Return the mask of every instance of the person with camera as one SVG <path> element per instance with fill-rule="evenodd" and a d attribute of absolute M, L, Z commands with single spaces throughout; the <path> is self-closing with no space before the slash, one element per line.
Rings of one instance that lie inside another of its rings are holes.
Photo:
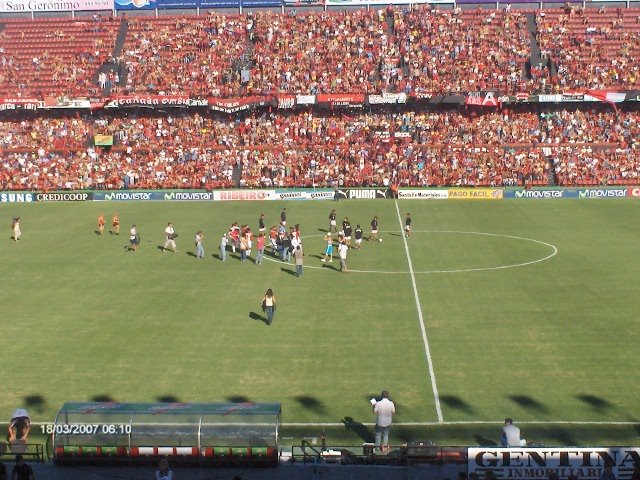
<path fill-rule="evenodd" d="M 166 248 L 171 247 L 172 251 L 176 254 L 177 250 L 175 239 L 178 236 L 175 231 L 171 222 L 169 222 L 165 230 L 166 238 L 163 248 L 163 253 L 168 249 Z"/>
<path fill-rule="evenodd" d="M 276 300 L 274 295 L 272 289 L 269 288 L 266 292 L 263 298 L 262 303 L 262 310 L 266 313 L 267 318 L 267 322 L 266 320 L 267 325 L 271 325 L 273 321 L 274 316 L 276 307 Z"/>
<path fill-rule="evenodd" d="M 203 243 L 204 234 L 200 229 L 195 235 L 194 244 L 195 242 L 196 252 L 196 259 L 200 259 L 204 258 L 205 255 Z"/>

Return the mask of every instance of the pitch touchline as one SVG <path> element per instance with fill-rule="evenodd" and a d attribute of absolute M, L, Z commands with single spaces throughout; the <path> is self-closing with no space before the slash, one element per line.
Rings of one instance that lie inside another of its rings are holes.
<path fill-rule="evenodd" d="M 608 425 L 627 426 L 631 426 L 638 425 L 640 422 L 626 421 L 560 421 L 518 421 L 518 425 L 600 425 L 604 426 Z M 431 422 L 394 422 L 393 426 L 439 426 L 462 425 L 504 425 L 504 419 L 493 421 L 453 421 Z M 281 423 L 282 427 L 338 427 L 348 425 L 348 422 L 303 423 L 302 422 Z M 366 426 L 375 426 L 375 423 L 361 423 L 357 423 Z"/>
<path fill-rule="evenodd" d="M 441 423 L 444 421 L 438 392 L 430 349 L 426 333 L 426 329 L 422 312 L 422 309 L 417 289 L 416 281 L 408 246 L 407 238 L 404 234 L 402 221 L 397 200 L 395 200 L 395 205 L 401 233 L 404 245 L 413 290 L 424 347 L 425 355 L 427 360 L 429 373 L 433 392 L 438 422 Z"/>

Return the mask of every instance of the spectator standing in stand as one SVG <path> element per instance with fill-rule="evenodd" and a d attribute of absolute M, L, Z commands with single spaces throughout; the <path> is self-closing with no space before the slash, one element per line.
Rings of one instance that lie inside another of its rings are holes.
<path fill-rule="evenodd" d="M 166 458 L 162 458 L 159 463 L 157 471 L 155 473 L 155 480 L 174 480 L 173 471 L 169 467 L 168 462 Z"/>
<path fill-rule="evenodd" d="M 25 463 L 22 454 L 17 454 L 15 458 L 16 463 L 13 469 L 11 480 L 35 480 L 35 476 L 31 466 Z"/>

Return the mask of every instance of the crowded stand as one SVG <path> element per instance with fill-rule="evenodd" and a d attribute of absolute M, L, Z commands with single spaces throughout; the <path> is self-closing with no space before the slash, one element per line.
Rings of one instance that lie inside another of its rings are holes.
<path fill-rule="evenodd" d="M 236 96 L 247 93 L 241 84 L 239 73 L 233 64 L 243 57 L 246 46 L 247 17 L 230 17 L 210 12 L 207 16 L 171 17 L 148 19 L 132 18 L 129 23 L 123 58 L 127 71 L 125 85 L 117 85 L 114 93 L 137 94 L 174 94 L 186 92 L 193 95 Z"/>
<path fill-rule="evenodd" d="M 169 114 L 139 111 L 131 114 L 58 115 L 49 117 L 3 118 L 0 124 L 0 147 L 3 157 L 0 187 L 5 190 L 41 189 L 188 188 L 341 186 L 522 186 L 545 185 L 555 178 L 559 185 L 572 185 L 581 183 L 616 184 L 636 179 L 640 170 L 637 153 L 640 115 L 637 111 L 617 112 L 600 107 L 533 113 L 525 110 L 479 111 L 474 109 L 434 111 L 422 110 L 367 112 L 305 112 L 277 113 L 264 111 L 243 115 L 181 111 Z M 94 135 L 112 135 L 113 147 L 95 147 Z"/>
<path fill-rule="evenodd" d="M 640 9 L 607 8 L 591 9 L 567 5 L 563 10 L 557 9 L 537 12 L 538 42 L 541 50 L 546 58 L 550 59 L 556 71 L 555 75 L 550 76 L 548 86 L 546 76 L 540 84 L 541 89 L 600 89 L 614 87 L 631 88 L 640 86 L 640 73 L 638 69 L 640 58 Z"/>
<path fill-rule="evenodd" d="M 417 8 L 407 12 L 393 10 L 394 33 L 402 56 L 402 65 L 407 67 L 406 91 L 447 92 L 463 92 L 493 89 L 505 92 L 526 91 L 527 83 L 523 76 L 524 65 L 531 55 L 530 41 L 524 14 L 509 10 L 502 11 L 492 10 L 463 11 L 459 8 L 441 11 L 428 8 Z"/>
<path fill-rule="evenodd" d="M 58 19 L 26 20 L 16 20 L 4 21 L 4 27 L 0 32 L 0 96 L 11 97 L 36 97 L 40 99 L 50 96 L 63 96 L 74 97 L 98 93 L 98 68 L 111 57 L 120 21 L 105 17 L 98 13 L 91 18 L 80 20 Z"/>

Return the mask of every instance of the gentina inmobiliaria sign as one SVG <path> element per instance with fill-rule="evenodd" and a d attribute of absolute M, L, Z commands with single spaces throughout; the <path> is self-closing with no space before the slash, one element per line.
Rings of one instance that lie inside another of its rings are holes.
<path fill-rule="evenodd" d="M 612 466 L 613 472 L 618 480 L 630 479 L 632 473 L 634 462 L 640 462 L 640 448 L 634 447 L 601 447 L 523 448 L 507 448 L 476 447 L 468 449 L 468 473 L 475 473 L 482 477 L 490 470 L 498 479 L 511 479 L 536 480 L 548 478 L 550 473 L 555 473 L 561 478 L 566 478 L 571 474 L 582 480 L 598 480 L 607 464 Z"/>

